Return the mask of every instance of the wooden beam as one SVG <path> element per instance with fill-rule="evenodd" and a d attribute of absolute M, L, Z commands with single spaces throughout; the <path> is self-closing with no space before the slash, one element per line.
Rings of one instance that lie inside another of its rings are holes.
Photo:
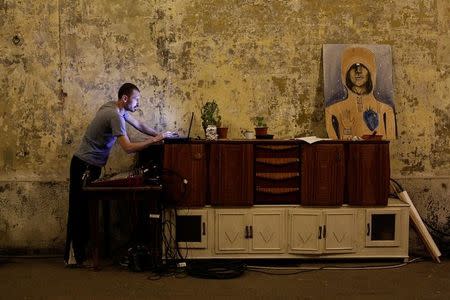
<path fill-rule="evenodd" d="M 422 220 L 417 210 L 407 192 L 398 185 L 397 187 L 391 184 L 392 187 L 398 196 L 400 200 L 409 205 L 409 214 L 413 224 L 419 236 L 424 243 L 426 248 L 432 257 L 435 262 L 440 263 L 440 259 L 441 253 L 430 234 Z"/>

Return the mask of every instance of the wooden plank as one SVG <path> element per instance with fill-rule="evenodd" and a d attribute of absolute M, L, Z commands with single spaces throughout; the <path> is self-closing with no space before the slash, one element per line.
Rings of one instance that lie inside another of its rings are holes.
<path fill-rule="evenodd" d="M 392 185 L 393 188 L 400 200 L 409 205 L 409 211 L 410 219 L 412 220 L 416 230 L 419 236 L 424 243 L 426 248 L 432 257 L 435 262 L 440 263 L 440 259 L 441 253 L 430 234 L 422 220 L 417 210 L 408 194 L 405 190 L 400 191 L 400 188 L 396 188 L 396 187 Z"/>

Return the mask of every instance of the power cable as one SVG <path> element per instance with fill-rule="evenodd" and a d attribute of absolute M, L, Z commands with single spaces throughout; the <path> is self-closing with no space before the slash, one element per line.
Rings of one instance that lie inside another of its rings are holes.
<path fill-rule="evenodd" d="M 288 270 L 301 271 L 307 271 L 330 270 L 377 270 L 390 269 L 402 267 L 412 263 L 423 261 L 423 258 L 419 257 L 406 262 L 400 264 L 388 265 L 381 265 L 351 266 L 348 267 L 344 266 L 333 266 L 311 267 L 272 267 L 260 266 L 246 265 L 247 269 L 252 271 L 255 270 L 280 270 L 284 271 Z M 278 275 L 278 273 L 274 273 L 274 275 Z M 280 274 L 283 275 L 289 275 L 287 274 Z"/>

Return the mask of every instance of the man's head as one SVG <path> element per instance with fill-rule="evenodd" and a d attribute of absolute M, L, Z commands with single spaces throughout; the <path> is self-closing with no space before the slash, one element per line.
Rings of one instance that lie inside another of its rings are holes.
<path fill-rule="evenodd" d="M 131 83 L 124 83 L 120 88 L 118 94 L 118 100 L 122 102 L 125 110 L 132 112 L 136 111 L 139 105 L 140 96 L 140 92 L 136 85 L 135 85 Z"/>

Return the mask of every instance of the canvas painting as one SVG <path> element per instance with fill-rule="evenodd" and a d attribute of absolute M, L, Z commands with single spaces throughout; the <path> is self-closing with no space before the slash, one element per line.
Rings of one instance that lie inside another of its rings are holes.
<path fill-rule="evenodd" d="M 391 47 L 387 45 L 367 45 L 329 44 L 323 46 L 323 61 L 325 108 L 326 127 L 329 137 L 335 139 L 351 139 L 365 135 L 380 136 L 384 139 L 396 139 L 396 127 L 395 108 L 393 96 L 392 67 L 392 60 Z"/>

